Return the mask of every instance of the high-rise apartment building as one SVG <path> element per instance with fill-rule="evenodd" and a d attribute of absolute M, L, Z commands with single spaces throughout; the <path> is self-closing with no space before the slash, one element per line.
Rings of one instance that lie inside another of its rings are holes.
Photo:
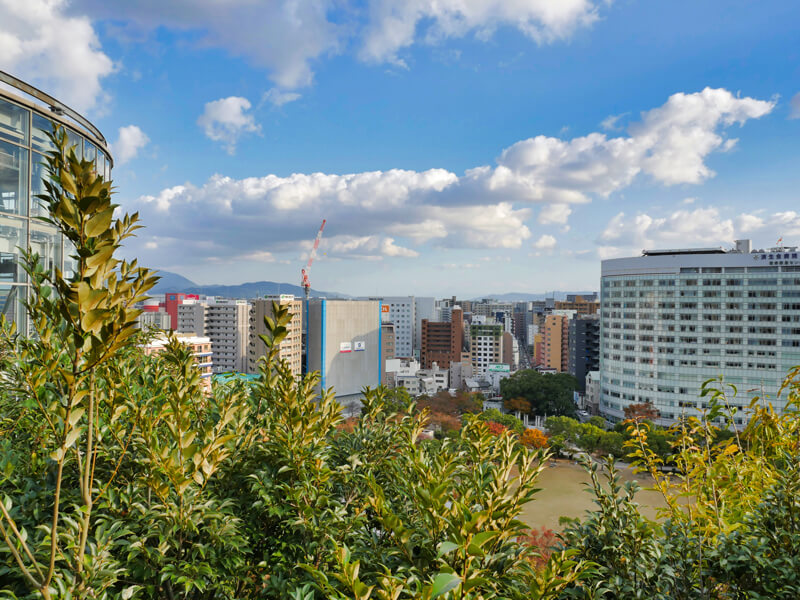
<path fill-rule="evenodd" d="M 185 300 L 177 307 L 178 331 L 206 336 L 211 339 L 213 353 L 214 373 L 231 372 L 247 372 L 250 317 L 250 306 L 248 301 L 207 298 L 204 302 L 196 300 Z"/>
<path fill-rule="evenodd" d="M 283 306 L 287 306 L 292 315 L 292 319 L 287 326 L 287 335 L 279 345 L 278 358 L 287 362 L 293 375 L 298 378 L 302 375 L 303 360 L 302 353 L 303 318 L 303 301 L 291 295 L 282 295 L 263 299 L 251 300 L 247 372 L 256 375 L 259 371 L 259 359 L 265 355 L 266 347 L 260 336 L 267 333 L 265 322 L 265 317 L 274 318 L 273 302 Z"/>
<path fill-rule="evenodd" d="M 777 397 L 779 386 L 788 369 L 800 363 L 800 254 L 794 246 L 751 251 L 750 240 L 739 240 L 734 250 L 705 248 L 646 251 L 639 257 L 604 260 L 601 269 L 601 351 L 600 364 L 601 386 L 600 411 L 611 420 L 621 419 L 626 405 L 645 402 L 651 404 L 660 412 L 659 424 L 668 424 L 687 415 L 695 415 L 707 400 L 698 396 L 702 381 L 721 375 L 740 390 L 734 406 L 746 407 L 753 395 L 767 394 L 778 412 L 785 406 L 785 398 Z"/>
<path fill-rule="evenodd" d="M 190 294 L 169 292 L 164 295 L 164 310 L 170 315 L 171 321 L 171 329 L 175 330 L 179 328 L 178 315 L 178 307 L 186 301 L 192 300 L 196 301 L 200 301 L 200 296 L 196 294 Z"/>
<path fill-rule="evenodd" d="M 568 356 L 569 358 L 568 345 L 569 317 L 564 315 L 548 314 L 544 318 L 543 337 L 543 366 L 549 368 L 562 372 L 568 372 Z"/>
<path fill-rule="evenodd" d="M 382 370 L 381 301 L 311 299 L 308 308 L 308 320 L 307 357 L 308 371 L 318 371 L 320 375 L 320 388 L 325 389 L 333 387 L 338 401 L 345 407 L 346 413 L 359 411 L 359 401 L 362 389 L 366 386 L 375 387 L 380 383 Z"/>
<path fill-rule="evenodd" d="M 421 344 L 420 359 L 423 369 L 431 369 L 434 362 L 442 369 L 448 369 L 451 363 L 460 362 L 463 343 L 463 322 L 462 313 L 459 307 L 453 307 L 451 311 L 451 322 L 437 322 L 424 319 L 421 324 Z"/>
<path fill-rule="evenodd" d="M 502 354 L 503 324 L 472 324 L 469 328 L 471 362 L 474 376 L 485 376 L 489 371 L 489 364 L 498 364 L 502 362 Z"/>
<path fill-rule="evenodd" d="M 569 323 L 569 338 L 568 345 L 569 351 L 568 370 L 578 381 L 578 391 L 584 392 L 587 373 L 599 370 L 599 351 L 600 327 L 599 314 L 585 317 L 571 319 Z"/>
<path fill-rule="evenodd" d="M 25 333 L 30 331 L 27 314 L 23 304 L 29 292 L 29 281 L 20 263 L 22 251 L 27 249 L 38 254 L 43 267 L 53 273 L 57 267 L 69 278 L 74 269 L 73 250 L 70 244 L 55 227 L 38 219 L 47 215 L 47 209 L 36 196 L 44 193 L 45 159 L 46 153 L 55 149 L 48 137 L 54 125 L 63 127 L 78 158 L 94 162 L 98 173 L 109 179 L 113 163 L 106 140 L 98 129 L 86 119 L 53 97 L 0 70 L 0 312 L 10 321 L 15 321 L 19 332 Z"/>

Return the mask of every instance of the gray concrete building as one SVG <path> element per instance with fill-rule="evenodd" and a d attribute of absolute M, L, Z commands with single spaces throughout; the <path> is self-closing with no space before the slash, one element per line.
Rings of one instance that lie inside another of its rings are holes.
<path fill-rule="evenodd" d="M 234 372 L 247 373 L 250 315 L 250 304 L 244 300 L 217 299 L 210 297 L 204 301 L 188 300 L 178 306 L 178 332 L 191 333 L 198 336 L 208 336 L 212 343 L 213 373 Z"/>
<path fill-rule="evenodd" d="M 347 414 L 358 413 L 362 389 L 366 386 L 377 387 L 381 380 L 382 351 L 381 328 L 381 302 L 367 300 L 361 301 L 318 299 L 311 299 L 308 306 L 307 351 L 307 371 L 319 371 L 322 389 L 334 388 L 337 399 L 343 406 Z"/>

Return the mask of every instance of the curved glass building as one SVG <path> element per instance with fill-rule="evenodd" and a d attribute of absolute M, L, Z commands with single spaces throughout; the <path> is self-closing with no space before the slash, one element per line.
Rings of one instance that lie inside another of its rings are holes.
<path fill-rule="evenodd" d="M 96 162 L 98 172 L 108 178 L 113 164 L 105 139 L 97 128 L 82 116 L 49 95 L 0 70 L 0 309 L 7 319 L 16 321 L 19 331 L 25 332 L 29 329 L 22 301 L 26 298 L 28 287 L 27 276 L 20 264 L 20 248 L 27 248 L 39 254 L 43 264 L 51 269 L 59 268 L 68 275 L 72 267 L 71 253 L 60 233 L 51 226 L 35 218 L 46 215 L 46 210 L 35 197 L 43 192 L 44 153 L 53 148 L 46 134 L 51 131 L 54 123 L 63 125 L 78 156 Z"/>
<path fill-rule="evenodd" d="M 797 248 L 784 246 L 753 251 L 749 240 L 739 240 L 734 249 L 704 248 L 646 251 L 641 257 L 613 259 L 602 261 L 601 305 L 600 412 L 612 421 L 622 420 L 626 406 L 636 403 L 650 403 L 660 412 L 659 424 L 668 425 L 707 406 L 707 399 L 699 396 L 702 381 L 721 375 L 740 392 L 733 404 L 740 410 L 748 406 L 751 397 L 767 395 L 777 410 L 784 408 L 786 398 L 775 398 L 788 369 L 800 364 L 800 253 Z M 747 415 L 738 414 L 736 425 L 743 425 Z"/>

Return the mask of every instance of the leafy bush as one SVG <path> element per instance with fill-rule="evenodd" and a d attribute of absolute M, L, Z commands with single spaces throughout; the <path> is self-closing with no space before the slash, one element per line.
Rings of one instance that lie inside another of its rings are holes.
<path fill-rule="evenodd" d="M 292 315 L 278 304 L 262 338 L 267 350 L 256 382 L 248 388 L 241 381 L 214 385 L 206 395 L 192 353 L 174 337 L 158 355 L 146 355 L 141 347 L 147 337 L 135 331 L 136 304 L 156 281 L 151 272 L 114 257 L 122 241 L 138 227 L 135 215 L 115 219 L 110 186 L 88 161 L 78 161 L 62 130 L 54 135 L 45 197 L 51 220 L 73 244 L 78 267 L 69 280 L 60 271 L 46 272 L 34 254 L 25 259 L 32 286 L 28 307 L 36 336 L 23 337 L 6 320 L 0 320 L 0 482 L 3 494 L 0 504 L 0 598 L 196 599 L 299 598 L 551 598 L 581 575 L 585 567 L 572 560 L 573 551 L 557 551 L 534 569 L 539 550 L 520 540 L 529 530 L 518 518 L 524 504 L 532 500 L 547 453 L 526 449 L 510 431 L 491 435 L 488 423 L 467 414 L 457 434 L 443 441 L 419 439 L 429 417 L 405 396 L 382 389 L 365 390 L 362 417 L 345 425 L 331 390 L 317 396 L 317 373 L 297 381 L 278 353 Z"/>

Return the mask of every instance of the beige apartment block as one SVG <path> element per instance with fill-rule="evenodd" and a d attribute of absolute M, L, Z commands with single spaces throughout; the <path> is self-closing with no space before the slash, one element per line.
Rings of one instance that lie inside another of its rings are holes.
<path fill-rule="evenodd" d="M 545 317 L 543 337 L 543 366 L 562 372 L 568 372 L 568 338 L 569 318 L 564 315 L 548 315 Z"/>
<path fill-rule="evenodd" d="M 272 303 L 276 302 L 280 305 L 288 305 L 292 318 L 287 328 L 288 332 L 286 337 L 279 345 L 279 358 L 288 364 L 294 376 L 299 378 L 302 374 L 302 353 L 303 313 L 303 301 L 291 295 L 283 295 L 251 301 L 250 322 L 250 335 L 248 351 L 247 372 L 251 374 L 257 374 L 259 370 L 258 360 L 265 355 L 265 345 L 259 336 L 267 333 L 264 317 L 272 318 L 274 315 Z"/>
<path fill-rule="evenodd" d="M 212 347 L 211 339 L 207 337 L 183 334 L 176 334 L 179 341 L 189 347 L 193 354 L 195 363 L 200 373 L 201 383 L 206 393 L 211 393 L 212 375 Z M 154 339 L 142 348 L 146 355 L 158 354 L 163 352 L 168 340 L 166 336 L 162 336 Z"/>

